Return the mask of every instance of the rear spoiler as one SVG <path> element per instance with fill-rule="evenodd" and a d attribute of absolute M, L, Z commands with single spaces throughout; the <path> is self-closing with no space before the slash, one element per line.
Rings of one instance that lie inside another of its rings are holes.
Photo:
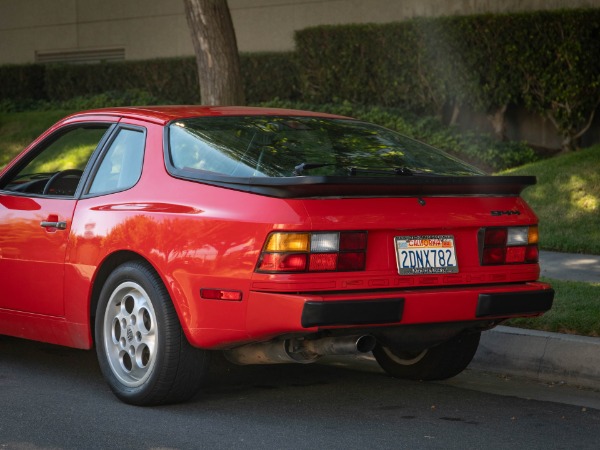
<path fill-rule="evenodd" d="M 357 197 L 463 195 L 519 195 L 526 187 L 536 184 L 536 176 L 424 176 L 358 177 L 322 176 L 272 177 L 232 177 L 191 169 L 171 169 L 171 173 L 178 178 L 266 196 L 285 198 Z"/>

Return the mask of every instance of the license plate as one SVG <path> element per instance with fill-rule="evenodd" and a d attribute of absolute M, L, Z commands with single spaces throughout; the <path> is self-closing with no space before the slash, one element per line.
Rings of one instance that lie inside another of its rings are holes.
<path fill-rule="evenodd" d="M 433 274 L 457 273 L 458 269 L 455 250 L 454 239 L 452 235 L 433 235 L 429 236 L 399 236 L 395 237 L 395 243 L 398 269 L 399 275 Z"/>

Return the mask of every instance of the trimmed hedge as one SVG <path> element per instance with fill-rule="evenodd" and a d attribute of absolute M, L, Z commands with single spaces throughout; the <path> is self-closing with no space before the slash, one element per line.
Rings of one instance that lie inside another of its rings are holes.
<path fill-rule="evenodd" d="M 75 98 L 87 96 L 94 96 L 106 93 L 121 93 L 144 91 L 150 97 L 165 103 L 182 104 L 196 104 L 200 102 L 200 98 L 196 63 L 193 57 L 148 60 L 79 65 L 57 64 L 42 65 L 36 64 L 26 65 L 0 66 L 0 101 L 8 101 L 28 104 L 35 101 L 62 102 Z M 258 102 L 276 98 L 294 99 L 299 96 L 296 61 L 294 53 L 258 53 L 240 55 L 246 93 L 249 102 Z"/>
<path fill-rule="evenodd" d="M 421 109 L 429 105 L 431 97 L 422 78 L 424 72 L 421 65 L 422 53 L 418 48 L 424 40 L 419 36 L 418 21 L 400 23 L 356 25 L 324 26 L 309 28 L 296 32 L 295 38 L 299 64 L 301 89 L 305 100 L 314 103 L 327 103 L 345 100 L 355 103 L 388 106 L 395 106 L 399 105 Z"/>
<path fill-rule="evenodd" d="M 133 89 L 142 89 L 157 98 L 168 100 L 173 103 L 198 103 L 200 100 L 195 60 L 190 58 L 175 58 L 138 61 L 129 61 L 88 65 L 62 65 L 55 64 L 46 66 L 46 96 L 49 101 L 63 101 L 74 97 L 98 94 L 108 91 L 124 92 Z"/>
<path fill-rule="evenodd" d="M 277 98 L 284 99 L 297 99 L 301 97 L 299 88 L 300 84 L 295 52 L 266 52 L 264 53 L 242 53 L 240 57 L 241 69 L 244 82 L 246 97 L 249 103 L 263 102 Z"/>
<path fill-rule="evenodd" d="M 43 99 L 47 99 L 45 88 L 45 66 L 34 64 L 28 64 L 26 65 L 10 65 L 0 66 L 0 101 L 10 100 L 11 101 L 22 101 Z"/>
<path fill-rule="evenodd" d="M 302 91 L 308 101 L 319 103 L 347 100 L 358 103 L 408 107 L 414 110 L 455 117 L 463 106 L 488 115 L 498 135 L 502 135 L 504 112 L 509 104 L 521 103 L 531 110 L 548 118 L 562 135 L 566 149 L 587 129 L 600 102 L 600 9 L 589 9 L 496 15 L 461 16 L 411 20 L 404 22 L 379 25 L 350 25 L 314 27 L 295 32 Z"/>

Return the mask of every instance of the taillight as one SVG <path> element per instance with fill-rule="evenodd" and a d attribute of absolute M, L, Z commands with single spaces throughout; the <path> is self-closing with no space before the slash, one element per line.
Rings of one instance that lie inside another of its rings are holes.
<path fill-rule="evenodd" d="M 367 232 L 349 232 L 272 232 L 268 237 L 258 263 L 257 272 L 272 273 L 287 273 L 310 272 L 356 271 L 365 270 L 366 256 Z"/>
<path fill-rule="evenodd" d="M 539 258 L 538 241 L 538 228 L 535 224 L 534 226 L 504 227 L 495 227 L 482 229 L 482 244 L 481 261 L 482 265 L 497 265 L 512 264 L 537 263 Z"/>

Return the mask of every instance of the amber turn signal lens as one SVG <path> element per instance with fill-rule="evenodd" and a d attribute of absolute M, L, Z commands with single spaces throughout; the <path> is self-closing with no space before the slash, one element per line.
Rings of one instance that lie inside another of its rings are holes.
<path fill-rule="evenodd" d="M 309 250 L 310 234 L 306 233 L 274 233 L 269 236 L 265 251 L 270 252 L 306 252 Z"/>
<path fill-rule="evenodd" d="M 528 239 L 528 243 L 531 244 L 537 244 L 539 239 L 539 233 L 538 226 L 530 226 L 529 228 Z"/>

